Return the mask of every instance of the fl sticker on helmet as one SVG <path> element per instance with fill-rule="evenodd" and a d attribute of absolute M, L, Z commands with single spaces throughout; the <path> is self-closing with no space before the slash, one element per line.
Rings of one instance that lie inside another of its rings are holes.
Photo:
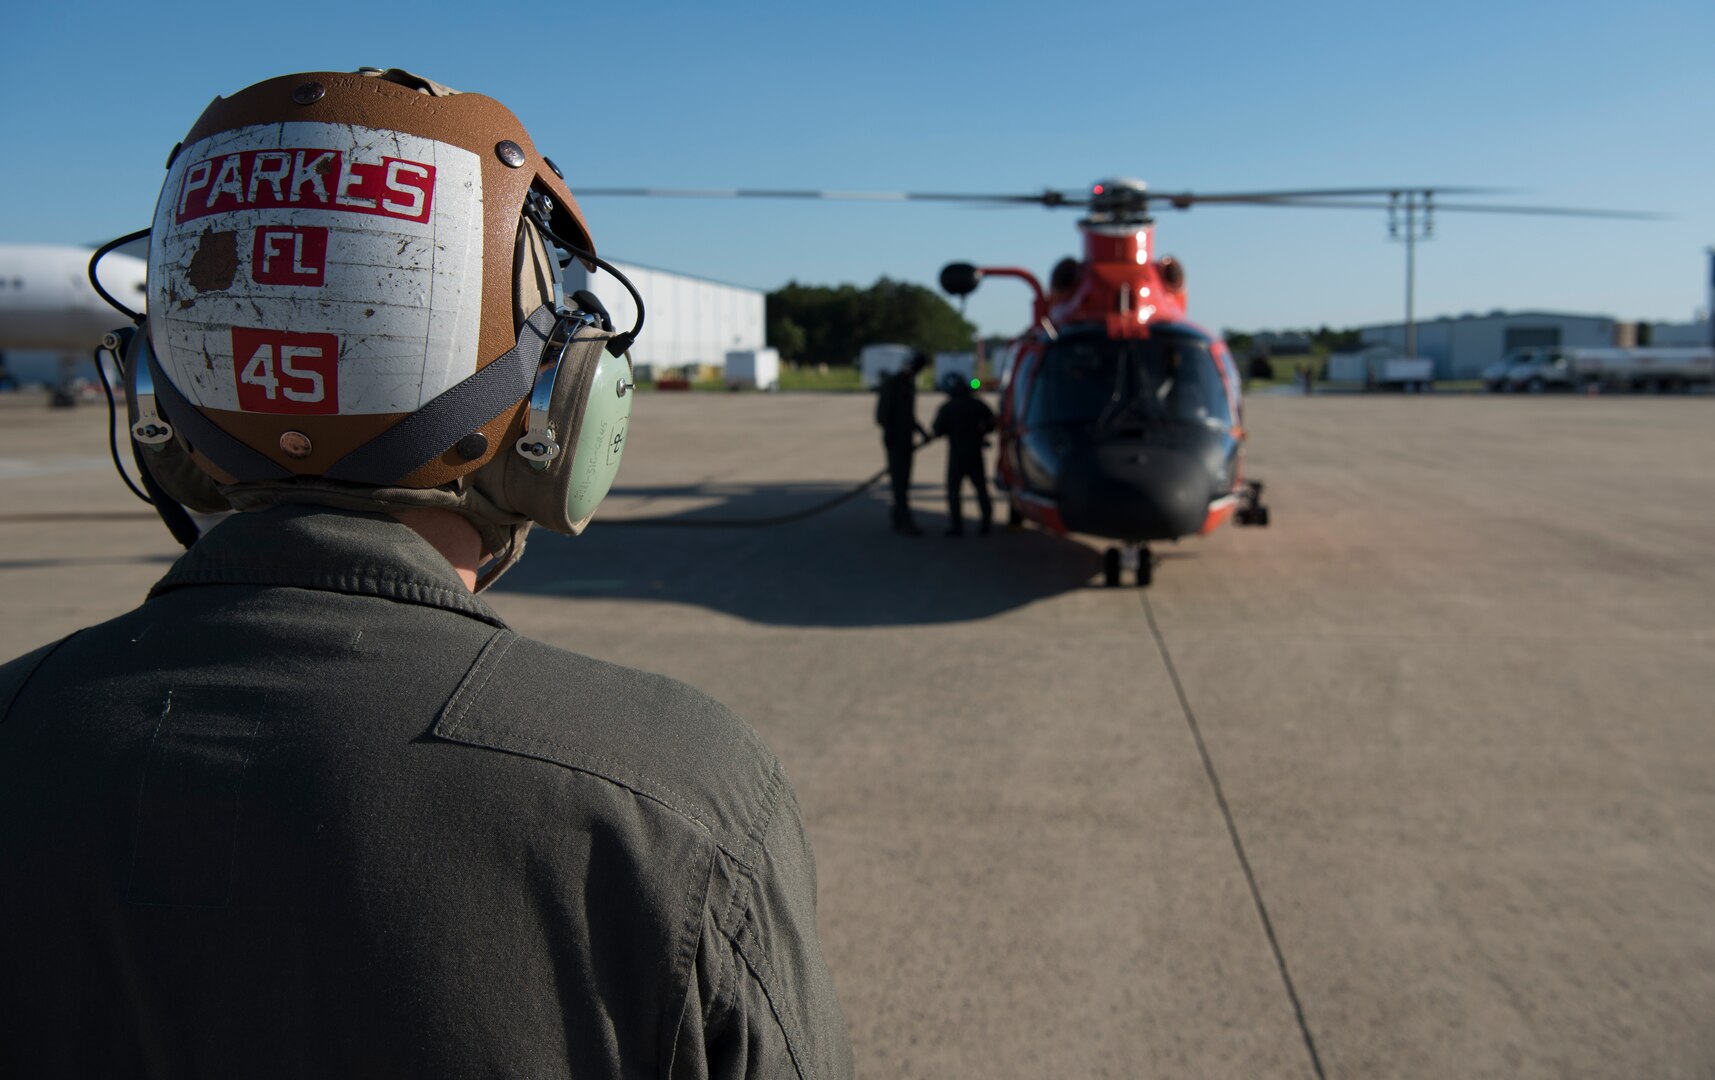
<path fill-rule="evenodd" d="M 202 409 L 278 414 L 402 414 L 411 412 L 476 371 L 484 237 L 467 223 L 483 219 L 480 169 L 476 154 L 445 142 L 354 125 L 295 122 L 235 128 L 186 147 L 177 155 L 156 209 L 149 279 L 150 326 L 158 359 L 181 392 Z"/>

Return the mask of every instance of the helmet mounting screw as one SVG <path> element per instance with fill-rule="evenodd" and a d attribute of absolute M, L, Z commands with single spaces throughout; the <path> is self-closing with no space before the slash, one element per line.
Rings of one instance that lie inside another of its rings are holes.
<path fill-rule="evenodd" d="M 454 449 L 464 460 L 469 461 L 479 458 L 487 451 L 489 443 L 487 437 L 481 432 L 473 432 L 461 438 L 455 445 Z"/>
<path fill-rule="evenodd" d="M 525 154 L 519 145 L 511 140 L 504 140 L 496 144 L 495 150 L 498 157 L 502 163 L 511 168 L 521 168 L 525 163 Z"/>
<path fill-rule="evenodd" d="M 558 178 L 564 180 L 564 173 L 551 159 L 544 156 L 543 161 Z"/>
<path fill-rule="evenodd" d="M 280 450 L 287 456 L 296 460 L 301 460 L 310 456 L 313 448 L 311 441 L 304 433 L 294 430 L 289 430 L 282 433 L 279 439 Z"/>
<path fill-rule="evenodd" d="M 294 102 L 300 105 L 310 105 L 322 99 L 325 95 L 325 88 L 320 82 L 309 82 L 299 86 L 293 91 L 292 98 Z"/>

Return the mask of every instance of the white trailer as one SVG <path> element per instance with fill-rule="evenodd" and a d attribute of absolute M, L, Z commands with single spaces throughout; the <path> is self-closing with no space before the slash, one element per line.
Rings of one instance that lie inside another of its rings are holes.
<path fill-rule="evenodd" d="M 1360 382 L 1372 388 L 1428 389 L 1434 378 L 1434 362 L 1431 358 L 1402 356 L 1385 346 L 1374 346 L 1356 352 L 1331 354 L 1327 363 L 1329 381 Z"/>
<path fill-rule="evenodd" d="M 964 352 L 944 352 L 935 354 L 933 379 L 935 388 L 948 391 L 956 383 L 968 384 L 975 375 L 976 358 L 974 353 Z"/>
<path fill-rule="evenodd" d="M 910 346 L 893 343 L 878 343 L 864 346 L 859 356 L 859 367 L 863 386 L 867 389 L 876 389 L 885 377 L 908 366 L 915 351 Z"/>
<path fill-rule="evenodd" d="M 1384 361 L 1377 379 L 1377 385 L 1412 390 L 1428 390 L 1433 382 L 1434 374 L 1434 359 L 1419 357 L 1393 357 Z"/>
<path fill-rule="evenodd" d="M 1370 369 L 1371 349 L 1358 352 L 1338 353 L 1331 354 L 1327 360 L 1327 378 L 1334 382 L 1367 382 Z"/>
<path fill-rule="evenodd" d="M 780 374 L 780 358 L 777 350 L 771 347 L 728 351 L 725 355 L 725 378 L 728 387 L 732 389 L 744 388 L 771 391 L 779 390 Z"/>

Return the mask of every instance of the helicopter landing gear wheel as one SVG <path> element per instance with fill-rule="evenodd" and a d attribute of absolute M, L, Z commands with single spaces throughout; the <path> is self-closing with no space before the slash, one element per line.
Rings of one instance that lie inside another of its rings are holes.
<path fill-rule="evenodd" d="M 1109 565 L 1113 567 L 1109 577 L 1110 585 L 1119 586 L 1123 573 L 1131 573 L 1137 587 L 1148 587 L 1152 580 L 1153 558 L 1147 545 L 1136 542 L 1128 542 L 1120 549 L 1108 549 Z"/>
<path fill-rule="evenodd" d="M 1104 554 L 1104 582 L 1107 587 L 1118 587 L 1121 583 L 1121 554 L 1119 549 L 1109 547 Z"/>
<path fill-rule="evenodd" d="M 1241 495 L 1241 505 L 1234 515 L 1236 524 L 1243 526 L 1268 527 L 1269 523 L 1269 508 L 1260 501 L 1264 485 L 1259 481 L 1246 482 Z"/>

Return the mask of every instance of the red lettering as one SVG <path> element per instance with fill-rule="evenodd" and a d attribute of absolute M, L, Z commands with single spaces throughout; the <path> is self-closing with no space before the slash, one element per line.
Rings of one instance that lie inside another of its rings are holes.
<path fill-rule="evenodd" d="M 247 198 L 252 204 L 257 201 L 259 184 L 267 183 L 271 186 L 275 201 L 284 201 L 284 183 L 292 168 L 292 158 L 289 153 L 278 151 L 263 151 L 256 154 L 251 167 Z"/>
<path fill-rule="evenodd" d="M 386 186 L 390 195 L 381 204 L 386 210 L 403 217 L 415 218 L 426 210 L 432 186 L 433 171 L 430 167 L 407 161 L 388 159 L 386 171 Z M 394 196 L 403 196 L 409 201 L 401 202 Z"/>
<path fill-rule="evenodd" d="M 324 285 L 329 237 L 329 229 L 325 227 L 268 226 L 256 229 L 252 246 L 251 279 L 259 284 L 317 286 Z"/>
<path fill-rule="evenodd" d="M 231 328 L 235 385 L 240 409 L 249 412 L 284 414 L 330 414 L 338 412 L 338 373 L 339 339 L 335 334 L 291 332 L 235 327 Z"/>
<path fill-rule="evenodd" d="M 329 198 L 325 179 L 328 173 L 339 171 L 340 155 L 332 150 L 319 152 L 298 150 L 295 155 L 289 197 L 291 202 L 300 202 L 307 187 L 311 194 L 310 202 L 317 204 L 326 204 Z M 312 153 L 317 153 L 313 160 L 308 156 Z"/>
<path fill-rule="evenodd" d="M 178 205 L 177 221 L 187 220 L 187 208 L 189 199 L 193 193 L 205 189 L 208 185 L 212 176 L 213 160 L 206 160 L 190 166 L 181 184 L 181 193 Z"/>
<path fill-rule="evenodd" d="M 321 209 L 427 222 L 431 214 L 435 177 L 435 166 L 387 156 L 374 163 L 353 162 L 341 151 L 309 148 L 280 148 L 223 155 L 192 164 L 183 175 L 174 221 L 181 223 L 210 215 L 256 209 L 285 208 Z"/>

